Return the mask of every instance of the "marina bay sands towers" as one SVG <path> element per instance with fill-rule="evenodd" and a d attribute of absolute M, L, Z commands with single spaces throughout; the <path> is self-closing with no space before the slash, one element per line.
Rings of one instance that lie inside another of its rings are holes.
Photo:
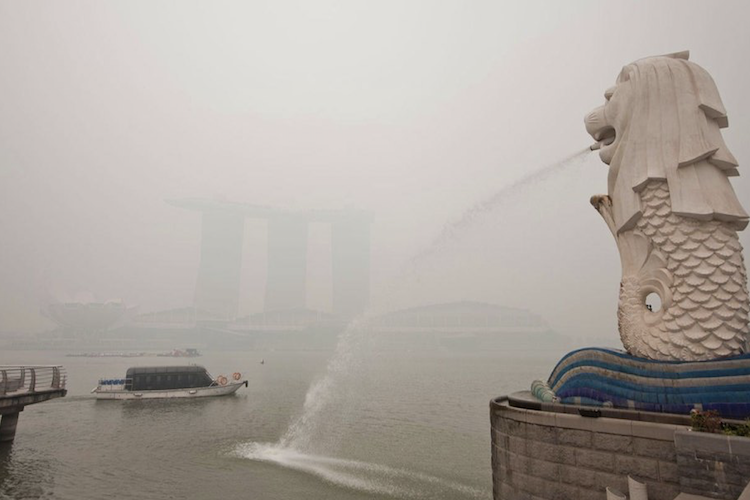
<path fill-rule="evenodd" d="M 308 222 L 305 218 L 286 215 L 279 215 L 268 219 L 268 252 L 267 277 L 264 307 L 266 311 L 285 309 L 302 308 L 306 307 L 306 286 L 308 231 Z"/>
<path fill-rule="evenodd" d="M 370 214 L 356 210 L 318 210 L 295 212 L 254 205 L 198 199 L 168 200 L 173 206 L 201 212 L 202 216 L 201 254 L 195 293 L 195 306 L 197 313 L 218 319 L 234 320 L 239 308 L 244 222 L 247 217 L 267 220 L 267 276 L 264 310 L 268 311 L 306 308 L 308 227 L 313 222 L 329 223 L 331 228 L 332 286 L 332 313 L 344 318 L 352 317 L 364 311 L 369 300 L 370 280 Z"/>

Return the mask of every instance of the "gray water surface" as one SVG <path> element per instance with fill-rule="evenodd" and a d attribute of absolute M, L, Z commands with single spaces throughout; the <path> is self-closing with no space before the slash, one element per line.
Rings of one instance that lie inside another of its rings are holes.
<path fill-rule="evenodd" d="M 99 377 L 121 377 L 129 366 L 186 363 L 174 358 L 75 358 L 53 351 L 0 351 L 0 364 L 64 364 L 68 372 L 68 397 L 28 407 L 21 414 L 15 443 L 0 450 L 0 499 L 50 498 L 59 499 L 356 499 L 391 498 L 470 499 L 491 497 L 490 453 L 488 403 L 492 397 L 527 387 L 533 379 L 547 376 L 563 351 L 519 351 L 455 354 L 413 347 L 389 352 L 369 352 L 336 383 L 336 393 L 324 396 L 329 398 L 303 452 L 281 447 L 277 444 L 301 412 L 309 386 L 324 375 L 331 352 L 209 352 L 195 360 L 215 375 L 241 370 L 250 382 L 234 396 L 196 400 L 95 401 L 89 392 Z"/>

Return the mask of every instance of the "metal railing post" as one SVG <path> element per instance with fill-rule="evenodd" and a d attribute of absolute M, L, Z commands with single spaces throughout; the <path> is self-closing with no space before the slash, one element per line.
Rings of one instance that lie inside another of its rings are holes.
<path fill-rule="evenodd" d="M 19 392 L 28 392 L 45 391 L 53 389 L 65 389 L 67 376 L 64 366 L 58 365 L 36 365 L 16 366 L 0 365 L 0 395 L 5 396 Z"/>

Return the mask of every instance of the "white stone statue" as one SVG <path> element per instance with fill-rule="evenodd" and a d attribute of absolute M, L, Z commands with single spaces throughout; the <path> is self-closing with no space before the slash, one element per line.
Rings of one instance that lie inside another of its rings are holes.
<path fill-rule="evenodd" d="M 689 52 L 639 60 L 623 68 L 615 86 L 605 92 L 606 103 L 585 117 L 586 130 L 599 142 L 601 160 L 609 166 L 608 195 L 592 196 L 591 203 L 600 213 L 615 237 L 621 258 L 622 268 L 618 314 L 620 335 L 625 348 L 632 355 L 651 359 L 689 361 L 714 359 L 746 352 L 749 306 L 746 272 L 737 232 L 748 225 L 748 216 L 737 199 L 728 177 L 738 175 L 737 162 L 724 143 L 720 129 L 728 126 L 727 115 L 714 82 L 708 72 L 688 60 Z M 658 311 L 646 304 L 646 297 L 654 293 L 660 297 L 661 307 Z"/>

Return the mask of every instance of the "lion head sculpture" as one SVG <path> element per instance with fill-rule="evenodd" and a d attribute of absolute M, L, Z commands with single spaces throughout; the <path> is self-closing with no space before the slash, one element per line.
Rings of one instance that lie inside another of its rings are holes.
<path fill-rule="evenodd" d="M 642 215 L 639 193 L 650 180 L 665 180 L 668 184 L 673 212 L 681 216 L 703 220 L 720 220 L 732 223 L 739 231 L 747 225 L 748 215 L 741 206 L 727 177 L 737 175 L 738 163 L 725 145 L 720 129 L 728 126 L 727 114 L 713 79 L 704 69 L 688 60 L 688 51 L 675 54 L 645 58 L 625 66 L 620 73 L 615 86 L 605 92 L 606 103 L 585 117 L 586 129 L 601 146 L 600 157 L 609 166 L 608 193 L 611 199 L 614 224 L 618 233 L 632 228 Z"/>
<path fill-rule="evenodd" d="M 624 347 L 633 355 L 652 359 L 684 361 L 714 359 L 746 352 L 750 302 L 741 244 L 737 232 L 747 226 L 748 218 L 733 190 L 728 177 L 738 175 L 737 162 L 725 145 L 720 130 L 728 125 L 727 116 L 713 80 L 705 70 L 689 61 L 687 52 L 643 59 L 623 67 L 614 87 L 605 92 L 606 103 L 585 117 L 586 130 L 599 142 L 601 159 L 609 166 L 608 195 L 593 196 L 591 201 L 615 237 L 621 259 L 622 273 L 618 311 L 618 326 Z"/>

